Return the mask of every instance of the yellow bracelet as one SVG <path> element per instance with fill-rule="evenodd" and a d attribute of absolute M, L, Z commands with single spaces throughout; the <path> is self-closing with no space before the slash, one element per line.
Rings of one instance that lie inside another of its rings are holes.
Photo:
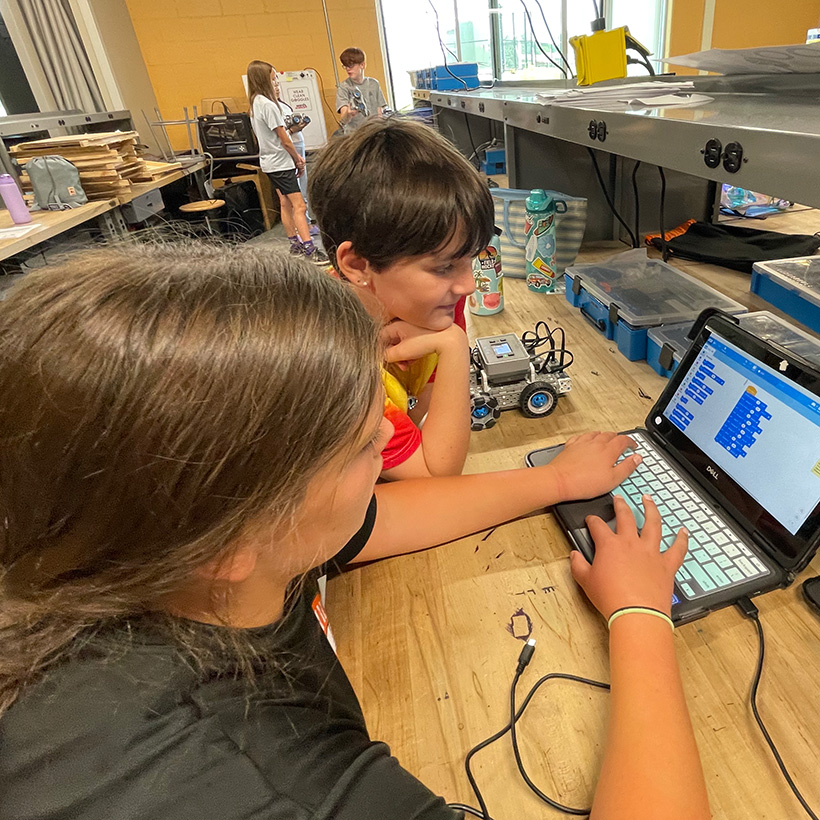
<path fill-rule="evenodd" d="M 612 613 L 608 620 L 608 628 L 611 629 L 613 622 L 618 618 L 623 615 L 635 613 L 652 615 L 660 618 L 667 622 L 672 630 L 674 630 L 674 624 L 670 617 L 664 613 L 653 608 L 643 607 L 624 607 Z"/>

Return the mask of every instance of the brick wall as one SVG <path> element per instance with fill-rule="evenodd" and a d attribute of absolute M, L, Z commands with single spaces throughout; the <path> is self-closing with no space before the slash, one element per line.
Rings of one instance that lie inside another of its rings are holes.
<path fill-rule="evenodd" d="M 226 96 L 246 100 L 241 78 L 251 60 L 260 59 L 272 63 L 279 71 L 296 70 L 310 66 L 319 71 L 324 81 L 326 99 L 331 110 L 335 101 L 335 82 L 332 59 L 336 60 L 341 80 L 346 77 L 337 56 L 347 46 L 358 46 L 367 53 L 367 74 L 376 78 L 385 90 L 385 75 L 380 46 L 375 0 L 326 0 L 336 54 L 331 58 L 321 0 L 125 0 L 161 111 L 165 119 L 181 118 L 183 106 L 199 106 L 201 99 Z M 170 132 L 175 146 L 182 149 L 188 144 L 185 129 L 178 126 Z M 337 126 L 326 106 L 325 118 L 329 135 Z M 139 121 L 138 128 L 147 127 Z"/>

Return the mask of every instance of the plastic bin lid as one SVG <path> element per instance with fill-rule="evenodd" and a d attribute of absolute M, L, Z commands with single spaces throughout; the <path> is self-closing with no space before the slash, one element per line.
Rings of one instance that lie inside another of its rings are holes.
<path fill-rule="evenodd" d="M 773 279 L 779 279 L 788 283 L 791 287 L 799 289 L 804 297 L 816 304 L 820 305 L 820 256 L 809 256 L 790 259 L 754 263 L 754 270 L 768 276 Z"/>
<path fill-rule="evenodd" d="M 641 327 L 692 321 L 707 307 L 716 307 L 731 315 L 746 312 L 745 307 L 685 273 L 660 260 L 647 257 L 645 249 L 635 249 L 597 263 L 574 265 L 566 268 L 566 274 L 571 277 L 580 276 L 584 289 L 606 306 L 617 305 L 619 317 L 632 326 Z"/>
<path fill-rule="evenodd" d="M 814 364 L 820 364 L 820 338 L 814 337 L 768 311 L 758 311 L 739 317 L 740 326 L 764 340 L 775 342 L 783 347 L 796 353 Z"/>
<path fill-rule="evenodd" d="M 820 338 L 814 337 L 768 311 L 758 311 L 738 316 L 740 326 L 762 339 L 766 341 L 772 341 L 793 352 L 814 364 L 820 366 Z M 687 334 L 694 323 L 687 322 L 650 328 L 647 336 L 661 348 L 665 343 L 672 348 L 674 358 L 678 362 L 690 344 Z"/>
<path fill-rule="evenodd" d="M 687 322 L 679 323 L 648 328 L 648 338 L 657 344 L 662 347 L 666 344 L 672 348 L 673 354 L 676 360 L 680 359 L 691 342 L 688 338 L 688 334 L 694 323 L 692 320 Z"/>

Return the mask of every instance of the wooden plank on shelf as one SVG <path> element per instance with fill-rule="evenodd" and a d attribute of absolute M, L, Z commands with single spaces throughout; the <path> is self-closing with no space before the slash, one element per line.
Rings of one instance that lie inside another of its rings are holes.
<path fill-rule="evenodd" d="M 63 151 L 57 154 L 53 151 L 33 152 L 22 155 L 15 155 L 15 159 L 20 165 L 24 165 L 33 159 L 48 156 L 60 156 L 75 164 L 101 162 L 116 162 L 122 157 L 116 152 L 106 150 L 98 152 L 84 152 L 75 154 L 71 152 Z"/>
<path fill-rule="evenodd" d="M 105 146 L 139 139 L 139 134 L 135 131 L 128 132 L 105 132 L 94 134 L 88 134 L 70 135 L 31 141 L 17 144 L 10 149 L 11 153 L 24 152 L 30 148 L 37 150 L 41 148 L 75 146 L 83 147 L 96 146 Z"/>

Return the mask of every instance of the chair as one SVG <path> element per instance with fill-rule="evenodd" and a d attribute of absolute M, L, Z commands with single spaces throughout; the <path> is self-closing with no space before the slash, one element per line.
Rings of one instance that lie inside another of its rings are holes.
<path fill-rule="evenodd" d="M 208 234 L 215 235 L 222 234 L 218 222 L 218 210 L 225 206 L 225 200 L 219 199 L 209 199 L 196 201 L 183 204 L 178 210 L 187 215 L 193 215 L 189 218 L 195 219 L 197 215 L 200 216 Z"/>

